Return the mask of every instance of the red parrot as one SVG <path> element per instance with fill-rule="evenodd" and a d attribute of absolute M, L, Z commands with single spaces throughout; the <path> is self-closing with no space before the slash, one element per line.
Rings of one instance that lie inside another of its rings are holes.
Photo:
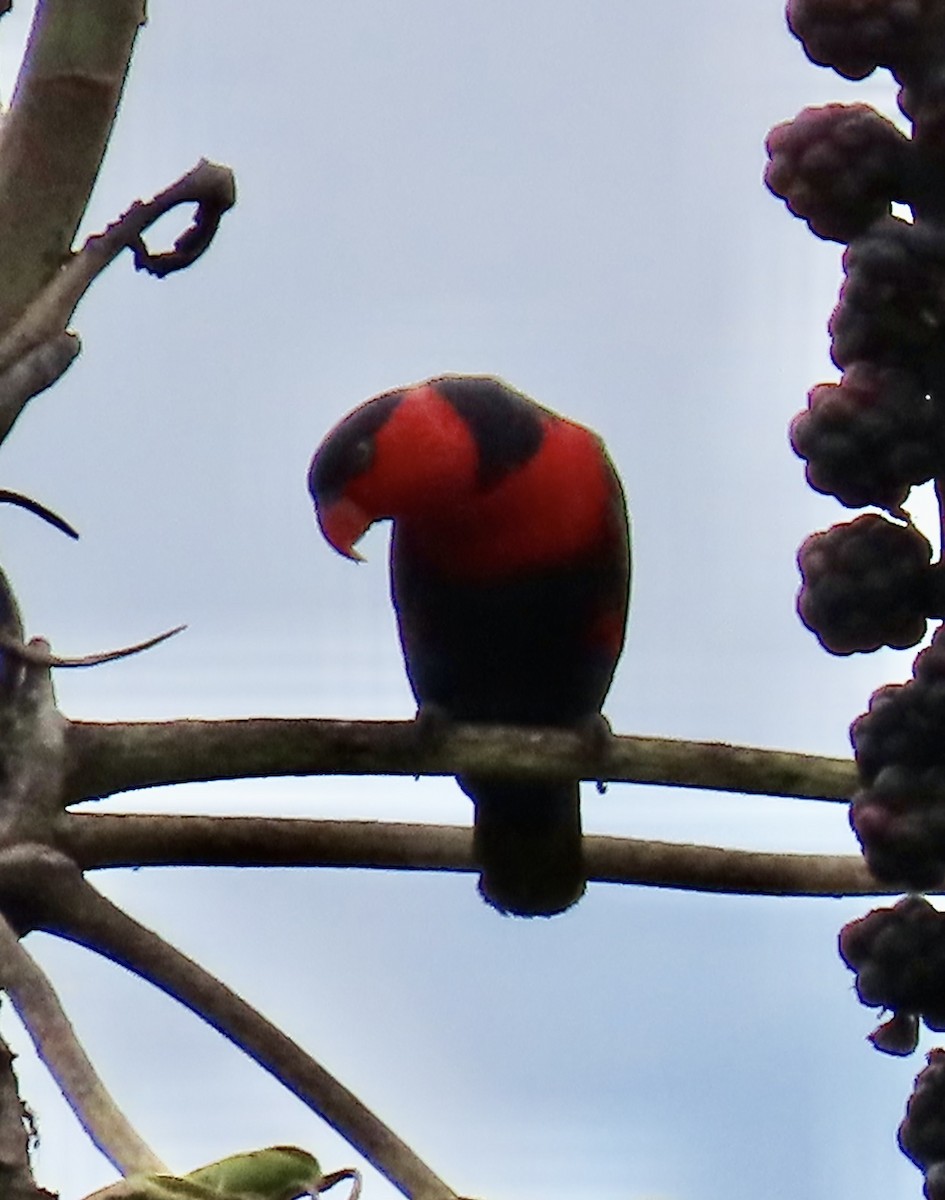
<path fill-rule="evenodd" d="M 309 485 L 323 536 L 342 555 L 356 559 L 355 543 L 374 521 L 392 517 L 391 586 L 407 673 L 419 707 L 458 721 L 566 727 L 596 724 L 623 645 L 629 590 L 629 532 L 622 485 L 598 435 L 541 406 L 496 378 L 481 376 L 444 376 L 379 395 L 356 408 L 327 435 L 310 464 Z M 502 913 L 551 916 L 575 904 L 585 889 L 578 782 L 508 781 L 462 776 L 457 781 L 475 803 L 474 846 L 483 897 Z"/>

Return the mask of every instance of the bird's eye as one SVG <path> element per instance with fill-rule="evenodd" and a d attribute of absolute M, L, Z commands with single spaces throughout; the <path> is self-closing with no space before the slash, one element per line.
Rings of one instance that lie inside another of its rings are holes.
<path fill-rule="evenodd" d="M 373 441 L 368 438 L 361 438 L 351 447 L 348 464 L 351 477 L 359 475 L 369 468 L 372 462 L 374 455 Z"/>

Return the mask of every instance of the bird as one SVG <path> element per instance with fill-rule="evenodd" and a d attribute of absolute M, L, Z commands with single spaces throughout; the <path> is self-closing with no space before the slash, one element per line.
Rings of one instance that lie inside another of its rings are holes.
<path fill-rule="evenodd" d="M 352 410 L 326 435 L 311 461 L 308 482 L 321 532 L 336 552 L 358 561 L 357 541 L 378 520 L 393 519 L 390 556 L 391 593 L 406 669 L 421 720 L 427 714 L 459 722 L 576 728 L 592 738 L 607 727 L 599 715 L 624 644 L 630 585 L 630 532 L 623 486 L 599 435 L 543 406 L 499 378 L 487 375 L 442 375 L 377 395 Z M 462 774 L 456 780 L 474 804 L 473 846 L 482 897 L 499 912 L 517 916 L 552 916 L 570 908 L 586 888 L 578 782 L 558 779 L 524 781 Z"/>

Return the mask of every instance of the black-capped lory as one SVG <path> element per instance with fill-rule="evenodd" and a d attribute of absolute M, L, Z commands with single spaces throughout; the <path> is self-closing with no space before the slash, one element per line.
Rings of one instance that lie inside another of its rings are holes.
<path fill-rule="evenodd" d="M 544 407 L 494 377 L 440 376 L 380 395 L 355 408 L 327 436 L 311 462 L 309 485 L 323 535 L 339 553 L 356 559 L 355 543 L 374 521 L 392 518 L 391 588 L 408 676 L 422 715 L 425 708 L 459 721 L 536 726 L 594 726 L 624 642 L 629 584 L 629 532 L 622 486 L 599 436 Z M 577 902 L 585 887 L 578 783 L 569 781 L 517 781 L 462 775 L 457 780 L 475 805 L 474 846 L 483 897 L 499 911 L 524 916 L 556 914 Z"/>

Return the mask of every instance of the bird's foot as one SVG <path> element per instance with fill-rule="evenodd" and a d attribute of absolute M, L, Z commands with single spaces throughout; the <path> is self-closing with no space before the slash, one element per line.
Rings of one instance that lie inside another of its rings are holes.
<path fill-rule="evenodd" d="M 418 706 L 414 722 L 414 727 L 417 738 L 427 745 L 442 739 L 452 724 L 452 719 L 441 705 L 431 702 L 424 702 Z"/>
<path fill-rule="evenodd" d="M 443 707 L 435 703 L 426 702 L 419 706 L 415 716 L 413 730 L 417 750 L 428 753 L 442 742 L 452 725 L 452 719 Z"/>
<path fill-rule="evenodd" d="M 612 728 L 608 720 L 601 713 L 594 713 L 577 723 L 575 729 L 587 753 L 593 757 L 596 767 L 603 773 L 603 768 L 607 762 L 614 737 Z M 595 785 L 599 794 L 606 792 L 607 783 L 603 778 L 597 778 Z"/>

